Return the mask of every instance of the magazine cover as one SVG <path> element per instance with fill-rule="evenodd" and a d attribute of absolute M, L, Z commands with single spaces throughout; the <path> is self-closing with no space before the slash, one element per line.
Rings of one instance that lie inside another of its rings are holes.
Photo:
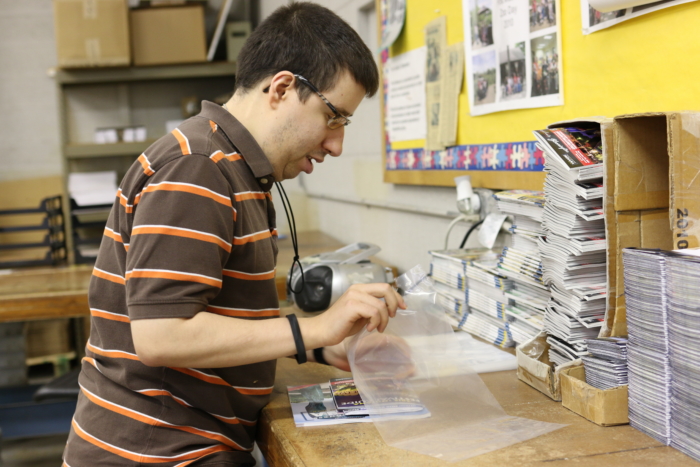
<path fill-rule="evenodd" d="M 568 170 L 576 170 L 582 167 L 600 164 L 603 162 L 602 145 L 600 130 L 575 127 L 561 128 L 549 130 L 538 130 L 534 131 L 535 136 L 542 145 L 545 152 L 553 156 L 556 156 L 556 160 Z"/>
<path fill-rule="evenodd" d="M 364 407 L 364 403 L 355 384 L 353 379 L 348 377 L 349 378 L 336 378 L 330 380 L 330 387 L 335 405 L 338 411 L 346 414 L 354 412 L 361 412 L 365 414 L 367 413 Z"/>
<path fill-rule="evenodd" d="M 504 191 L 498 192 L 493 195 L 496 200 L 501 201 L 539 206 L 544 206 L 545 200 L 544 193 L 540 191 L 524 190 L 508 190 Z"/>
<path fill-rule="evenodd" d="M 331 425 L 348 423 L 367 422 L 371 421 L 369 417 L 351 417 L 337 411 L 333 398 L 329 382 L 324 383 L 296 386 L 288 386 L 288 393 L 294 421 L 297 427 Z"/>

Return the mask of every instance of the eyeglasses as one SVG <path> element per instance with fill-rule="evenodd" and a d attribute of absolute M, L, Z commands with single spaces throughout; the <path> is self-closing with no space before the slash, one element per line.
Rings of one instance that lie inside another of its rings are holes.
<path fill-rule="evenodd" d="M 302 76 L 298 74 L 293 75 L 301 82 L 308 86 L 312 90 L 321 98 L 334 114 L 334 117 L 331 117 L 327 122 L 327 126 L 331 129 L 336 129 L 345 126 L 349 125 L 351 122 L 349 118 L 342 115 L 337 110 L 328 100 L 312 83 Z"/>

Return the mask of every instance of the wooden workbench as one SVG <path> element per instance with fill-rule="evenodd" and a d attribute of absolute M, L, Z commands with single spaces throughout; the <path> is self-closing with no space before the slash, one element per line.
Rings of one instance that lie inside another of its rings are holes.
<path fill-rule="evenodd" d="M 89 312 L 87 293 L 93 266 L 81 265 L 80 266 L 33 268 L 12 270 L 0 273 L 0 321 L 18 321 L 88 316 Z"/>
<path fill-rule="evenodd" d="M 675 467 L 696 466 L 700 464 L 676 450 L 666 446 L 627 425 L 603 428 L 591 423 L 518 380 L 514 371 L 482 374 L 482 378 L 506 412 L 510 415 L 569 425 L 542 436 L 473 458 L 454 463 L 387 446 L 372 423 L 363 423 L 316 427 L 295 428 L 285 386 L 318 383 L 334 377 L 349 376 L 346 372 L 313 363 L 298 365 L 293 359 L 279 359 L 276 382 L 271 402 L 263 409 L 258 427 L 258 444 L 271 467 L 325 467 L 334 466 L 429 467 L 462 466 L 479 467 L 572 466 L 671 466 Z"/>
<path fill-rule="evenodd" d="M 93 267 L 89 265 L 80 265 L 76 266 L 31 268 L 0 271 L 0 322 L 89 316 L 87 293 Z M 315 231 L 301 233 L 299 237 L 299 252 L 302 257 L 339 248 L 344 245 L 328 235 Z M 291 241 L 288 237 L 278 241 L 279 250 L 276 280 L 280 300 L 286 298 L 286 275 L 291 266 L 294 253 Z"/>

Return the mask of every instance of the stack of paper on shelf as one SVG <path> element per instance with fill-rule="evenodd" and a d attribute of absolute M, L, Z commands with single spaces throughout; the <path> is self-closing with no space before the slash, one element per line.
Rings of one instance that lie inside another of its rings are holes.
<path fill-rule="evenodd" d="M 628 380 L 627 357 L 627 338 L 609 337 L 611 338 L 604 338 L 588 339 L 587 344 L 589 354 L 582 357 L 585 370 L 585 375 L 587 384 L 603 390 L 627 384 Z"/>
<path fill-rule="evenodd" d="M 538 144 L 546 156 L 545 166 L 546 176 L 544 195 L 545 199 L 542 221 L 544 235 L 537 239 L 542 262 L 542 282 L 550 287 L 551 295 L 546 310 L 544 324 L 550 346 L 549 359 L 558 365 L 586 354 L 586 340 L 597 336 L 604 321 L 606 289 L 606 246 L 603 207 L 603 160 L 600 130 L 598 124 L 590 127 L 571 127 L 534 131 Z"/>
<path fill-rule="evenodd" d="M 543 284 L 541 256 L 538 247 L 538 240 L 545 235 L 542 224 L 545 202 L 544 193 L 526 190 L 512 190 L 499 192 L 494 195 L 500 211 L 511 216 L 513 221 L 511 229 L 512 237 L 512 245 L 504 248 L 498 266 L 498 273 L 513 280 L 513 289 L 507 292 L 508 304 L 505 308 L 505 314 L 511 318 L 510 329 L 516 344 L 522 343 L 539 333 L 543 328 L 545 310 L 549 296 L 548 287 Z"/>
<path fill-rule="evenodd" d="M 669 356 L 669 342 L 667 308 L 665 255 L 657 251 L 645 250 L 623 249 L 624 282 L 627 312 L 628 344 L 629 414 L 630 424 L 635 428 L 668 445 L 671 434 L 671 368 Z"/>
<path fill-rule="evenodd" d="M 509 324 L 514 319 L 505 312 L 509 302 L 504 292 L 513 290 L 513 281 L 499 274 L 497 270 L 498 255 L 489 249 L 476 249 L 474 250 L 449 250 L 431 251 L 432 258 L 430 275 L 435 282 L 438 303 L 442 305 L 450 322 L 456 327 L 502 347 L 514 346 L 514 343 Z"/>
<path fill-rule="evenodd" d="M 700 460 L 700 396 L 700 312 L 700 257 L 679 255 L 666 258 L 666 276 L 668 332 L 670 356 L 672 397 L 671 402 L 671 445 L 697 460 Z M 678 252 L 687 255 L 697 255 L 699 250 L 682 250 Z"/>

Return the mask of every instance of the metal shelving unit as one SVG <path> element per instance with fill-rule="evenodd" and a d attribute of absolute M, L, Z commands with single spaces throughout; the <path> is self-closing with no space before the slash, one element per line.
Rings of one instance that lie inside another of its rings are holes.
<path fill-rule="evenodd" d="M 163 81 L 172 81 L 199 82 L 224 78 L 232 78 L 230 87 L 232 91 L 237 67 L 235 62 L 206 62 L 202 63 L 160 66 L 77 69 L 50 69 L 48 73 L 55 81 L 57 87 L 58 105 L 65 194 L 64 203 L 66 239 L 70 262 L 80 261 L 85 263 L 85 258 L 76 252 L 75 234 L 73 225 L 77 220 L 72 211 L 67 184 L 68 174 L 73 163 L 87 164 L 97 170 L 103 170 L 111 165 L 126 166 L 154 142 L 155 138 L 142 142 L 103 144 L 88 144 L 71 141 L 69 130 L 69 122 L 67 94 L 73 89 L 81 87 L 99 85 L 138 85 L 142 83 L 150 83 L 156 86 Z"/>

